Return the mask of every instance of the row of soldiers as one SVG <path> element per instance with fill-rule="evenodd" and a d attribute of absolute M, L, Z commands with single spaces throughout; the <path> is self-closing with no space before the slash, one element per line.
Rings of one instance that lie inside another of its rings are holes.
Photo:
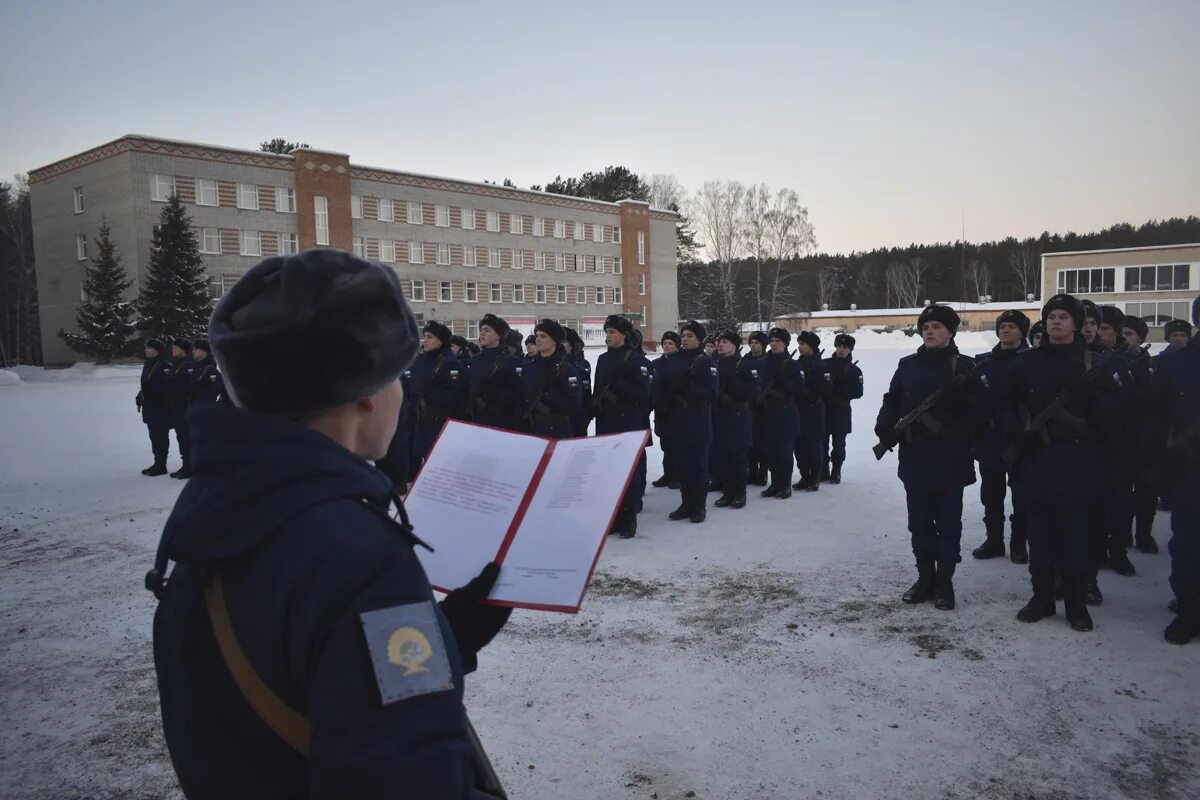
<path fill-rule="evenodd" d="M 148 477 L 168 474 L 167 463 L 170 446 L 170 431 L 174 429 L 182 464 L 177 471 L 170 473 L 171 478 L 186 479 L 191 477 L 191 439 L 188 428 L 186 411 L 196 404 L 230 402 L 225 395 L 225 387 L 206 338 L 202 337 L 191 339 L 181 337 L 171 338 L 169 350 L 164 339 L 155 337 L 146 341 L 139 390 L 135 399 L 135 406 L 148 430 L 154 462 L 141 472 Z"/>
<path fill-rule="evenodd" d="M 1164 633 L 1168 642 L 1183 643 L 1200 634 L 1200 468 L 1200 343 L 1185 320 L 1167 324 L 1168 350 L 1151 358 L 1145 321 L 1062 293 L 1047 300 L 1037 331 L 1020 311 L 1007 311 L 997 319 L 998 346 L 975 360 L 958 352 L 954 342 L 959 316 L 947 305 L 927 305 L 917 321 L 924 345 L 899 362 L 876 421 L 877 456 L 899 445 L 898 473 L 906 492 L 908 519 L 918 578 L 902 599 L 910 604 L 932 600 L 939 609 L 954 608 L 953 576 L 959 561 L 964 487 L 975 482 L 974 462 L 978 461 L 987 540 L 972 553 L 979 559 L 1005 555 L 1005 485 L 1013 489 L 1009 552 L 1014 563 L 1028 563 L 1034 595 L 1016 616 L 1031 623 L 1056 614 L 1056 600 L 1062 597 L 1069 626 L 1081 632 L 1094 628 L 1088 606 L 1102 603 L 1097 572 L 1105 566 L 1124 576 L 1136 573 L 1127 549 L 1158 552 L 1151 530 L 1159 492 L 1171 504 L 1173 609 L 1178 613 Z M 1200 310 L 1197 297 L 1192 323 Z"/>

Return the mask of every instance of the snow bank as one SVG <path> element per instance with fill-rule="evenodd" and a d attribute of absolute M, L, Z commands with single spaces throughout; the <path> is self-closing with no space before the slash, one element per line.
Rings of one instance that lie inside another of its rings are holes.
<path fill-rule="evenodd" d="M 12 371 L 24 382 L 50 382 L 89 381 L 138 377 L 140 370 L 140 364 L 117 364 L 98 366 L 91 362 L 79 362 L 66 369 L 52 369 L 23 365 L 15 366 Z"/>
<path fill-rule="evenodd" d="M 22 379 L 18 373 L 11 370 L 4 369 L 6 370 L 0 370 L 0 386 L 12 386 L 22 383 Z"/>

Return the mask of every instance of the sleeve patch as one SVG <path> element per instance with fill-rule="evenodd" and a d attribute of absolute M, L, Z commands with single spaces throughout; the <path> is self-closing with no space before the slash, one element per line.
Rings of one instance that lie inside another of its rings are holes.
<path fill-rule="evenodd" d="M 436 611 L 431 600 L 365 612 L 360 616 L 383 705 L 416 696 L 454 689 L 453 678 Z"/>

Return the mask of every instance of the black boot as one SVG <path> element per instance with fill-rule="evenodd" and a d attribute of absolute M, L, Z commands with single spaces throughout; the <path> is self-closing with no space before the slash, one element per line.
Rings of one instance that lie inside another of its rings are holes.
<path fill-rule="evenodd" d="M 831 477 L 830 464 L 829 460 L 824 460 L 820 476 L 820 482 L 829 482 Z"/>
<path fill-rule="evenodd" d="M 750 470 L 749 484 L 757 486 L 766 486 L 768 483 L 768 471 L 766 467 L 760 464 Z"/>
<path fill-rule="evenodd" d="M 621 534 L 625 529 L 627 518 L 627 511 L 623 508 L 619 510 L 610 530 L 608 535 Z"/>
<path fill-rule="evenodd" d="M 917 604 L 925 602 L 933 598 L 936 575 L 936 567 L 934 559 L 917 559 L 918 580 L 902 595 L 902 601 L 911 604 Z"/>
<path fill-rule="evenodd" d="M 155 460 L 155 462 L 149 467 L 141 471 L 141 474 L 148 476 L 157 476 L 167 474 L 168 472 L 164 461 Z"/>
<path fill-rule="evenodd" d="M 732 498 L 729 508 L 737 510 L 744 508 L 746 504 L 746 497 L 745 490 L 742 490 L 740 494 Z"/>
<path fill-rule="evenodd" d="M 1147 533 L 1143 535 L 1140 533 L 1136 541 L 1136 548 L 1141 552 L 1147 554 L 1156 554 L 1160 552 L 1157 542 L 1151 534 Z"/>
<path fill-rule="evenodd" d="M 793 493 L 793 489 L 789 484 L 787 478 L 781 478 L 778 483 L 778 491 L 776 495 L 773 495 L 778 499 L 786 499 L 791 497 Z"/>
<path fill-rule="evenodd" d="M 721 497 L 714 502 L 714 507 L 719 507 L 723 508 L 731 505 L 733 501 L 733 498 L 727 490 Z"/>
<path fill-rule="evenodd" d="M 689 516 L 690 523 L 701 523 L 705 521 L 707 512 L 706 503 L 706 497 L 707 493 L 702 490 L 693 490 L 692 497 L 691 512 Z"/>
<path fill-rule="evenodd" d="M 1086 580 L 1084 591 L 1084 597 L 1087 605 L 1101 605 L 1103 601 L 1103 596 L 1098 585 L 1098 578 L 1094 571 Z M 1068 598 L 1068 593 L 1064 592 L 1064 599 Z M 1066 588 L 1064 583 L 1064 589 Z"/>
<path fill-rule="evenodd" d="M 1192 639 L 1200 637 L 1200 592 L 1193 590 L 1179 593 L 1178 602 L 1178 612 L 1175 618 L 1164 631 L 1164 638 L 1167 642 L 1180 645 L 1189 643 Z"/>
<path fill-rule="evenodd" d="M 1134 565 L 1130 562 L 1125 547 L 1109 547 L 1108 558 L 1108 565 L 1119 575 L 1126 576 L 1130 576 L 1134 575 L 1136 571 Z"/>
<path fill-rule="evenodd" d="M 1017 619 L 1024 622 L 1036 622 L 1046 617 L 1056 615 L 1056 603 L 1054 595 L 1054 577 L 1053 570 L 1040 570 L 1030 576 L 1033 587 L 1033 596 L 1025 606 L 1017 612 Z"/>
<path fill-rule="evenodd" d="M 1073 630 L 1084 632 L 1093 631 L 1093 622 L 1087 609 L 1088 582 L 1082 577 L 1076 577 L 1071 579 L 1064 579 L 1065 600 L 1065 616 Z"/>
<path fill-rule="evenodd" d="M 692 513 L 691 508 L 692 498 L 690 490 L 680 488 L 681 502 L 680 506 L 669 514 L 669 520 L 676 521 L 687 519 Z"/>
<path fill-rule="evenodd" d="M 778 497 L 780 492 L 780 481 L 778 475 L 775 471 L 771 471 L 769 481 L 766 488 L 760 494 L 761 497 L 768 498 Z"/>
<path fill-rule="evenodd" d="M 706 493 L 723 491 L 723 484 L 719 480 L 710 478 L 710 479 L 707 485 Z"/>
<path fill-rule="evenodd" d="M 984 543 L 972 551 L 972 556 L 977 559 L 987 559 L 1005 556 L 1003 520 L 985 519 L 986 538 Z"/>
<path fill-rule="evenodd" d="M 1172 598 L 1167 605 L 1167 609 L 1173 614 L 1179 614 L 1179 603 L 1178 598 Z"/>
<path fill-rule="evenodd" d="M 619 535 L 623 539 L 629 539 L 635 537 L 637 530 L 637 513 L 630 512 L 623 528 Z"/>
<path fill-rule="evenodd" d="M 835 485 L 840 484 L 842 480 L 841 469 L 841 462 L 834 462 L 829 479 L 829 483 Z"/>
<path fill-rule="evenodd" d="M 170 474 L 170 477 L 178 479 L 182 479 L 186 480 L 192 476 L 189 463 L 185 461 L 179 470 Z"/>
<path fill-rule="evenodd" d="M 947 564 L 942 562 L 937 564 L 935 576 L 935 608 L 942 610 L 952 610 L 955 606 L 955 596 L 952 581 L 956 566 L 955 562 Z"/>
<path fill-rule="evenodd" d="M 1025 539 L 1014 535 L 1010 541 L 1010 559 L 1013 564 L 1027 564 L 1029 560 L 1028 552 Z"/>
<path fill-rule="evenodd" d="M 667 487 L 671 479 L 664 472 L 664 475 L 652 482 L 650 486 L 657 488 L 662 488 Z"/>
<path fill-rule="evenodd" d="M 806 472 L 806 481 L 805 490 L 811 492 L 815 492 L 819 491 L 820 485 L 819 477 L 817 472 L 815 469 L 811 469 Z"/>

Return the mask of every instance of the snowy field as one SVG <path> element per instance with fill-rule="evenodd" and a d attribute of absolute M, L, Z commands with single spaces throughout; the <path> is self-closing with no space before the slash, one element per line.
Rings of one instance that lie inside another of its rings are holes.
<path fill-rule="evenodd" d="M 512 800 L 807 798 L 1200 798 L 1200 647 L 1165 645 L 1168 518 L 1161 514 L 1154 527 L 1163 555 L 1132 554 L 1138 576 L 1100 575 L 1106 604 L 1092 610 L 1096 631 L 1073 633 L 1061 616 L 1029 626 L 1014 619 L 1029 593 L 1027 570 L 1003 559 L 975 562 L 968 551 L 984 540 L 977 486 L 967 488 L 963 562 L 956 577 L 958 608 L 948 613 L 898 602 L 914 574 L 894 453 L 877 464 L 870 453 L 872 423 L 896 360 L 917 345 L 897 335 L 863 335 L 856 356 L 866 376 L 866 397 L 857 403 L 844 483 L 782 501 L 752 496 L 744 511 L 710 509 L 707 523 L 667 522 L 678 492 L 649 489 L 637 539 L 609 539 L 583 610 L 576 616 L 518 610 L 467 681 L 467 706 Z M 141 585 L 180 482 L 137 474 L 150 460 L 147 436 L 134 407 L 135 368 L 50 372 L 24 369 L 0 382 L 0 798 L 173 798 L 180 797 L 161 737 L 150 640 L 154 599 Z M 970 354 L 991 346 L 983 334 L 963 334 L 959 345 Z M 660 475 L 661 453 L 650 450 L 650 478 Z"/>

